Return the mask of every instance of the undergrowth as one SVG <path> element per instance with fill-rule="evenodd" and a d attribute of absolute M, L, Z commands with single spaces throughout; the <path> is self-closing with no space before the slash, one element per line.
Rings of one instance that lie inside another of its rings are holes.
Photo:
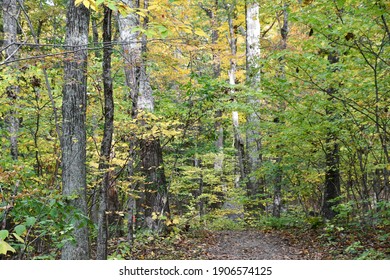
<path fill-rule="evenodd" d="M 352 216 L 353 208 L 346 205 L 339 205 L 337 208 L 338 213 L 334 219 L 330 220 L 326 220 L 319 216 L 312 216 L 297 212 L 284 213 L 280 218 L 270 216 L 261 218 L 258 223 L 258 227 L 265 231 L 278 231 L 290 240 L 292 244 L 298 245 L 307 249 L 307 254 L 313 254 L 313 258 L 318 258 L 318 252 L 321 252 L 320 259 L 346 259 L 369 260 L 390 259 L 390 216 L 389 205 L 381 205 L 374 211 L 370 211 L 364 216 Z"/>

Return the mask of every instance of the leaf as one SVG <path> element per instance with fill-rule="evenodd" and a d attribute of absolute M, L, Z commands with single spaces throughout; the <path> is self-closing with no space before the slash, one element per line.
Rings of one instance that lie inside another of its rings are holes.
<path fill-rule="evenodd" d="M 26 233 L 26 226 L 21 224 L 21 225 L 16 226 L 15 228 L 15 232 L 19 235 L 22 235 L 25 231 Z"/>
<path fill-rule="evenodd" d="M 36 218 L 34 217 L 28 217 L 26 220 L 26 226 L 30 227 L 34 225 L 36 221 Z"/>
<path fill-rule="evenodd" d="M 92 5 L 90 7 L 92 10 L 97 11 L 97 6 L 95 2 L 93 1 L 89 3 Z"/>
<path fill-rule="evenodd" d="M 75 5 L 76 7 L 80 5 L 84 0 L 75 0 Z"/>
<path fill-rule="evenodd" d="M 82 2 L 85 7 L 89 9 L 90 5 L 90 4 L 89 0 L 83 0 Z"/>
<path fill-rule="evenodd" d="M 122 3 L 118 3 L 118 6 L 117 7 L 119 12 L 122 16 L 126 16 L 131 13 L 135 11 L 128 6 Z"/>
<path fill-rule="evenodd" d="M 182 29 L 185 33 L 190 34 L 192 34 L 192 29 L 190 27 L 186 26 L 185 25 Z"/>
<path fill-rule="evenodd" d="M 116 12 L 117 10 L 118 12 L 118 9 L 115 5 L 111 3 L 107 3 L 107 5 L 111 10 Z"/>
<path fill-rule="evenodd" d="M 195 34 L 199 36 L 205 37 L 209 36 L 201 29 L 196 29 L 194 32 Z"/>
<path fill-rule="evenodd" d="M 24 243 L 24 241 L 18 234 L 14 233 L 13 234 L 13 235 L 19 242 Z"/>
<path fill-rule="evenodd" d="M 346 1 L 347 0 L 337 0 L 338 8 L 342 8 L 344 5 Z"/>
<path fill-rule="evenodd" d="M 3 240 L 8 237 L 9 233 L 8 230 L 0 230 L 0 240 Z"/>
<path fill-rule="evenodd" d="M 147 16 L 144 12 L 140 11 L 136 11 L 136 15 L 137 14 L 142 17 L 146 18 Z"/>
<path fill-rule="evenodd" d="M 0 254 L 6 255 L 8 251 L 10 251 L 14 253 L 16 252 L 14 248 L 13 248 L 6 242 L 2 240 L 0 240 Z"/>

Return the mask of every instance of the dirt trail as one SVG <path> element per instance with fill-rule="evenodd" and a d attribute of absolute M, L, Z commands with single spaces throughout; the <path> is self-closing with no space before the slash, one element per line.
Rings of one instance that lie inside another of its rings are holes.
<path fill-rule="evenodd" d="M 214 244 L 208 248 L 207 253 L 209 259 L 225 259 L 232 260 L 236 259 L 253 260 L 259 260 L 263 259 L 268 260 L 279 260 L 306 259 L 303 251 L 298 248 L 289 245 L 288 240 L 259 231 L 251 230 L 247 230 L 243 231 L 224 231 L 214 232 Z"/>

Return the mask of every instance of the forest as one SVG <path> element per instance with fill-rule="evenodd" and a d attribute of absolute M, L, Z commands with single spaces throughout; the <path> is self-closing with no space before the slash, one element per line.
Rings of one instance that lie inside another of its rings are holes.
<path fill-rule="evenodd" d="M 382 0 L 10 0 L 1 0 L 0 34 L 0 260 L 161 259 L 349 259 L 371 260 L 390 259 L 390 2 Z"/>

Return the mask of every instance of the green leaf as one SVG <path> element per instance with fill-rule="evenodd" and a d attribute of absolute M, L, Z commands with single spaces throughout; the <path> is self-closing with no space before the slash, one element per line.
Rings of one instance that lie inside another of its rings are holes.
<path fill-rule="evenodd" d="M 9 233 L 8 230 L 0 230 L 0 240 L 3 240 L 8 237 Z"/>
<path fill-rule="evenodd" d="M 24 241 L 18 234 L 14 233 L 13 234 L 13 235 L 19 242 L 24 243 Z"/>
<path fill-rule="evenodd" d="M 339 8 L 343 7 L 346 1 L 347 0 L 337 0 L 338 8 Z"/>
<path fill-rule="evenodd" d="M 10 251 L 14 253 L 16 252 L 14 248 L 13 248 L 6 242 L 2 240 L 0 240 L 0 254 L 6 255 L 8 251 Z"/>
<path fill-rule="evenodd" d="M 118 12 L 118 9 L 115 5 L 111 3 L 107 3 L 107 5 L 111 10 L 116 12 L 117 10 Z"/>
<path fill-rule="evenodd" d="M 36 218 L 34 217 L 28 217 L 26 220 L 26 226 L 30 227 L 34 225 L 36 221 Z"/>
<path fill-rule="evenodd" d="M 24 225 L 19 225 L 15 227 L 15 231 L 18 235 L 22 235 L 25 231 L 26 233 L 26 226 Z"/>

